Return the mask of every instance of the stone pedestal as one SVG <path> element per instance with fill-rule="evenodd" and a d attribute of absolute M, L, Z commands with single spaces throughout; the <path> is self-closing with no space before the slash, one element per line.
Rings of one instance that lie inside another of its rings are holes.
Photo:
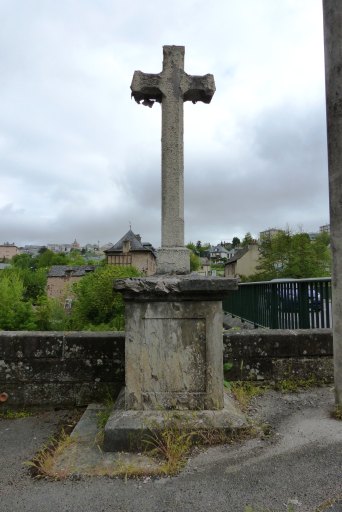
<path fill-rule="evenodd" d="M 157 250 L 157 274 L 162 274 L 162 275 L 174 273 L 177 274 L 190 274 L 190 252 L 187 248 L 183 247 L 163 247 Z"/>
<path fill-rule="evenodd" d="M 135 278 L 116 281 L 115 289 L 123 293 L 126 305 L 125 379 L 126 386 L 114 411 L 106 425 L 104 447 L 108 451 L 134 448 L 135 440 L 154 425 L 163 426 L 165 410 L 169 419 L 172 414 L 192 427 L 215 428 L 231 427 L 232 415 L 225 410 L 223 378 L 222 301 L 227 291 L 237 288 L 236 280 L 216 277 L 202 277 L 192 274 L 185 276 L 155 276 L 148 278 Z"/>

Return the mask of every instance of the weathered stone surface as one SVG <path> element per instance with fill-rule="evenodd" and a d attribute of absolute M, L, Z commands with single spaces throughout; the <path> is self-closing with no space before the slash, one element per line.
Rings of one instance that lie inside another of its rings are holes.
<path fill-rule="evenodd" d="M 224 334 L 225 358 L 253 358 L 257 359 L 270 358 L 324 356 L 332 356 L 333 352 L 331 329 L 303 330 L 269 330 L 258 329 L 250 331 L 233 332 L 227 331 Z"/>
<path fill-rule="evenodd" d="M 298 330 L 294 331 L 284 330 L 257 330 L 253 331 L 233 333 L 227 331 L 224 335 L 224 362 L 231 362 L 233 367 L 225 372 L 225 379 L 229 381 L 241 380 L 264 381 L 274 381 L 292 379 L 313 379 L 319 382 L 333 382 L 332 347 L 332 331 L 327 329 L 317 330 Z"/>
<path fill-rule="evenodd" d="M 172 411 L 154 410 L 142 411 L 119 409 L 114 409 L 106 425 L 104 435 L 104 451 L 114 451 L 123 450 L 132 451 L 143 448 L 142 441 L 150 436 L 152 432 L 158 433 L 161 430 L 169 428 L 173 425 L 178 425 L 182 432 L 196 432 L 199 434 L 206 431 L 211 432 L 214 430 L 219 430 L 227 433 L 248 427 L 248 424 L 244 415 L 236 407 L 231 397 L 225 394 L 224 399 L 224 406 L 219 410 L 181 411 Z"/>
<path fill-rule="evenodd" d="M 124 383 L 124 333 L 54 332 L 0 332 L 0 392 L 5 392 L 10 396 L 5 406 L 24 404 L 31 405 L 77 405 L 86 404 L 96 399 L 100 400 L 110 392 L 114 398 Z"/>
<path fill-rule="evenodd" d="M 157 250 L 157 274 L 170 274 L 174 272 L 178 274 L 189 274 L 190 270 L 190 261 L 189 250 L 183 247 L 173 247 L 171 248 L 163 247 Z"/>
<path fill-rule="evenodd" d="M 237 289 L 237 280 L 233 279 L 217 277 L 205 277 L 194 273 L 186 276 L 173 275 L 155 276 L 140 278 L 119 279 L 115 281 L 115 289 L 123 294 L 124 299 L 128 301 L 132 300 L 141 302 L 146 301 L 169 301 L 208 300 L 222 300 L 227 291 Z"/>
<path fill-rule="evenodd" d="M 21 405 L 83 405 L 110 395 L 114 398 L 124 384 L 124 333 L 102 333 L 0 332 L 0 392 L 7 392 L 10 399 L 1 406 Z M 244 333 L 226 331 L 223 338 L 224 354 L 224 362 L 233 362 L 233 368 L 224 374 L 227 381 L 252 379 L 269 381 L 287 379 L 290 359 L 292 369 L 302 377 L 315 378 L 329 382 L 333 382 L 333 367 L 332 334 L 330 330 L 308 330 L 286 331 L 270 330 L 264 331 L 257 330 Z M 72 359 L 74 364 L 70 366 L 65 364 L 67 359 Z"/>
<path fill-rule="evenodd" d="M 137 102 L 152 107 L 154 102 L 162 103 L 162 250 L 157 261 L 157 273 L 164 273 L 173 272 L 182 274 L 190 271 L 189 252 L 180 251 L 184 246 L 184 159 L 183 136 L 183 101 L 202 101 L 206 103 L 210 102 L 215 91 L 214 77 L 209 74 L 202 76 L 192 76 L 185 73 L 184 68 L 184 56 L 185 50 L 183 46 L 163 46 L 163 69 L 161 73 L 155 74 L 147 74 L 140 71 L 135 71 L 131 86 L 132 95 Z"/>
<path fill-rule="evenodd" d="M 222 309 L 220 301 L 202 302 L 130 302 L 126 304 L 126 362 L 125 366 L 126 384 L 126 408 L 139 410 L 150 409 L 219 409 L 223 407 L 222 342 Z"/>

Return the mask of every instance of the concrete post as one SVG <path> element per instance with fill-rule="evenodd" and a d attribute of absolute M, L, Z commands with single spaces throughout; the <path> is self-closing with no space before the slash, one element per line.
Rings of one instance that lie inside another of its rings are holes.
<path fill-rule="evenodd" d="M 329 179 L 331 244 L 333 258 L 332 291 L 333 335 L 334 355 L 335 396 L 337 405 L 342 406 L 342 4 L 341 0 L 323 0 L 325 60 L 326 88 L 327 125 L 328 147 Z"/>

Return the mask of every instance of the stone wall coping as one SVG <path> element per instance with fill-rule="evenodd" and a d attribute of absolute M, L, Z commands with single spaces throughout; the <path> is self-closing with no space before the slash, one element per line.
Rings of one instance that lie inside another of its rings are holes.
<path fill-rule="evenodd" d="M 237 280 L 233 278 L 227 278 L 214 276 L 208 277 L 195 274 L 185 275 L 158 275 L 149 277 L 121 279 L 116 280 L 114 284 L 114 289 L 121 292 L 125 300 L 149 301 L 174 301 L 197 300 L 223 300 L 229 290 L 237 290 Z"/>
<path fill-rule="evenodd" d="M 125 331 L 0 331 L 0 337 L 9 337 L 14 338 L 18 337 L 25 338 L 41 337 L 48 338 L 59 338 L 63 337 L 67 338 L 69 337 L 92 338 L 125 338 Z"/>

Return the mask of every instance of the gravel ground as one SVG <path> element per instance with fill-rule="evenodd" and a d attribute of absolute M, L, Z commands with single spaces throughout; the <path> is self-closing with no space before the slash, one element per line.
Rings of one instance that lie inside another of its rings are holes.
<path fill-rule="evenodd" d="M 270 424 L 271 435 L 256 439 L 251 439 L 237 444 L 215 447 L 192 455 L 185 470 L 177 477 L 157 479 L 127 480 L 95 477 L 59 481 L 33 480 L 23 463 L 31 458 L 35 453 L 55 432 L 59 424 L 70 422 L 70 411 L 44 411 L 35 416 L 16 420 L 0 420 L 0 456 L 1 464 L 0 487 L 0 512 L 7 512 L 110 512 L 186 512 L 191 511 L 244 512 L 247 505 L 252 506 L 254 512 L 285 511 L 290 503 L 295 511 L 313 512 L 325 502 L 325 510 L 332 512 L 342 512 L 342 422 L 331 419 L 330 415 L 333 405 L 333 391 L 327 387 L 289 395 L 271 391 L 253 401 L 249 412 L 254 421 Z"/>

